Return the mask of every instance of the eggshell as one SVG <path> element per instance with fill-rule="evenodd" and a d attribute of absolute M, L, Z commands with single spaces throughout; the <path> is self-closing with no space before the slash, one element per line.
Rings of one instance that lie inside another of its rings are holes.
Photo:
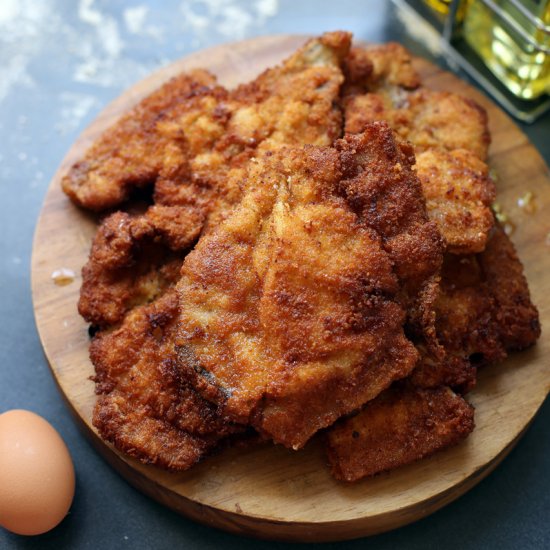
<path fill-rule="evenodd" d="M 11 410 L 0 415 L 0 525 L 15 533 L 25 535 L 36 535 L 51 530 L 65 517 L 73 500 L 75 485 L 74 467 L 67 447 L 58 433 L 46 420 L 34 413 L 23 410 Z"/>

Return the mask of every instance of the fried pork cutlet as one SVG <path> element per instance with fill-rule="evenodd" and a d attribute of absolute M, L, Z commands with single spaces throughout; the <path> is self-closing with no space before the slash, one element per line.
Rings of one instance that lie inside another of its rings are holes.
<path fill-rule="evenodd" d="M 344 98 L 369 92 L 383 92 L 394 98 L 399 97 L 400 90 L 412 90 L 418 88 L 421 83 L 419 75 L 412 66 L 412 59 L 408 51 L 401 45 L 397 43 L 389 43 L 382 45 L 375 45 L 367 47 L 352 47 L 344 62 L 345 82 L 342 95 Z"/>
<path fill-rule="evenodd" d="M 352 35 L 342 32 L 333 32 L 309 41 L 279 66 L 267 70 L 253 81 L 230 92 L 224 100 L 213 104 L 212 114 L 198 116 L 193 112 L 183 111 L 159 127 L 159 131 L 176 141 L 182 134 L 189 144 L 186 162 L 176 157 L 167 161 L 155 187 L 155 204 L 185 204 L 196 201 L 199 195 L 202 208 L 206 210 L 210 225 L 216 225 L 241 198 L 240 180 L 248 161 L 255 155 L 284 145 L 303 144 L 328 145 L 341 135 L 342 122 L 341 113 L 335 104 L 344 78 L 340 67 L 349 50 Z M 205 128 L 213 127 L 212 118 L 224 121 L 213 134 L 214 139 L 204 140 Z"/>
<path fill-rule="evenodd" d="M 485 110 L 472 100 L 450 92 L 435 91 L 425 88 L 420 88 L 401 97 L 394 103 L 388 95 L 372 93 L 347 97 L 345 108 L 345 131 L 353 133 L 361 132 L 367 123 L 378 120 L 385 120 L 400 137 L 413 143 L 416 153 L 435 148 L 451 151 L 458 149 L 465 149 L 470 151 L 483 161 L 487 159 L 488 147 L 490 143 L 490 136 L 487 123 L 488 119 Z"/>
<path fill-rule="evenodd" d="M 90 355 L 96 369 L 96 392 L 99 396 L 94 409 L 93 423 L 103 438 L 112 443 L 120 450 L 142 461 L 173 470 L 185 470 L 214 448 L 223 437 L 242 432 L 243 428 L 228 422 L 217 413 L 215 406 L 203 400 L 181 377 L 177 368 L 173 342 L 178 310 L 178 296 L 172 288 L 152 304 L 135 308 L 126 316 L 121 326 L 113 331 L 102 331 L 94 339 L 90 348 Z"/>
<path fill-rule="evenodd" d="M 441 292 L 435 306 L 436 310 L 438 336 L 445 348 L 472 358 L 477 365 L 487 364 L 504 359 L 509 351 L 520 350 L 534 344 L 540 334 L 540 327 L 537 310 L 531 301 L 526 280 L 523 273 L 523 268 L 512 243 L 501 227 L 497 225 L 492 232 L 485 251 L 477 255 L 461 256 L 448 255 L 445 259 L 442 275 Z"/>
<path fill-rule="evenodd" d="M 165 289 L 177 282 L 184 252 L 197 240 L 203 223 L 203 217 L 193 209 L 180 206 L 168 207 L 155 205 L 149 208 L 145 215 L 134 216 L 121 212 L 114 213 L 101 224 L 94 238 L 89 259 L 82 271 L 83 279 L 78 306 L 79 312 L 87 321 L 99 326 L 111 325 L 119 322 L 127 311 L 136 305 L 149 302 L 163 293 Z"/>
<path fill-rule="evenodd" d="M 339 479 L 351 481 L 413 462 L 438 450 L 457 443 L 473 429 L 473 411 L 469 405 L 445 386 L 450 385 L 468 389 L 475 381 L 475 367 L 504 359 L 509 351 L 520 350 L 534 344 L 541 333 L 537 310 L 531 301 L 523 270 L 512 243 L 501 227 L 497 225 L 492 233 L 485 250 L 477 255 L 458 256 L 449 254 L 445 257 L 442 275 L 440 295 L 435 305 L 437 336 L 447 354 L 446 361 L 431 362 L 424 357 L 404 386 L 398 389 L 391 388 L 372 401 L 356 416 L 338 423 L 327 432 L 327 450 L 333 473 Z"/>
<path fill-rule="evenodd" d="M 540 335 L 540 327 L 538 313 L 531 301 L 522 266 L 511 241 L 499 225 L 493 229 L 485 250 L 477 255 L 456 256 L 451 254 L 446 255 L 443 266 L 439 296 L 435 303 L 437 337 L 446 352 L 446 361 L 432 361 L 429 354 L 424 355 L 420 363 L 411 376 L 412 383 L 422 387 L 433 387 L 441 385 L 448 385 L 465 392 L 475 384 L 476 368 L 505 359 L 509 352 L 524 349 L 534 344 Z"/>
<path fill-rule="evenodd" d="M 196 70 L 187 74 L 183 74 L 171 80 L 141 102 L 109 129 L 88 149 L 83 158 L 74 164 L 62 181 L 63 190 L 76 204 L 91 210 L 98 211 L 113 207 L 127 199 L 132 187 L 142 187 L 155 181 L 163 165 L 167 141 L 155 129 L 159 119 L 176 108 L 179 103 L 194 95 L 215 86 L 215 77 L 203 70 Z"/>
<path fill-rule="evenodd" d="M 180 253 L 195 241 L 207 219 L 210 228 L 220 222 L 241 198 L 240 184 L 243 171 L 252 156 L 285 144 L 303 144 L 329 145 L 340 135 L 342 123 L 340 111 L 335 104 L 343 78 L 340 65 L 349 48 L 350 35 L 346 33 L 328 33 L 319 38 L 311 40 L 280 66 L 266 71 L 255 80 L 230 93 L 218 87 L 201 89 L 177 102 L 173 101 L 161 112 L 156 111 L 156 126 L 146 125 L 152 144 L 158 138 L 165 148 L 164 162 L 156 177 L 154 197 L 155 203 L 142 217 L 135 217 L 120 225 L 117 218 L 105 222 L 100 228 L 84 271 L 79 312 L 88 320 L 101 326 L 117 323 L 131 306 L 152 300 L 173 280 L 165 276 L 166 269 L 172 273 L 173 252 Z M 113 136 L 123 136 L 129 120 L 125 117 L 90 150 L 90 155 L 98 147 L 103 147 L 107 155 L 107 142 L 113 148 L 112 155 L 118 155 Z M 110 257 L 118 255 L 118 242 L 127 243 L 117 264 L 101 262 L 101 248 Z M 96 179 L 95 172 L 89 172 L 88 195 L 93 196 Z M 150 231 L 133 230 L 142 226 L 155 226 L 153 240 Z M 122 185 L 121 179 L 110 180 L 109 188 Z M 150 108 L 150 101 L 146 99 L 137 112 Z M 136 123 L 150 119 L 144 115 Z M 131 161 L 139 165 L 139 157 Z"/>
<path fill-rule="evenodd" d="M 384 249 L 389 255 L 400 284 L 400 301 L 407 312 L 408 331 L 432 345 L 433 335 L 433 301 L 436 295 L 439 271 L 441 266 L 443 246 L 440 233 L 435 223 L 427 223 L 425 201 L 417 179 L 409 173 L 415 161 L 413 151 L 409 144 L 401 143 L 396 147 L 393 135 L 386 123 L 368 125 L 360 137 L 349 137 L 336 143 L 336 147 L 341 153 L 343 177 L 339 185 L 342 192 L 360 219 L 381 236 Z"/>
<path fill-rule="evenodd" d="M 421 182 L 429 217 L 436 222 L 446 242 L 447 251 L 456 254 L 463 254 L 481 252 L 484 248 L 490 231 L 494 224 L 494 217 L 490 207 L 496 197 L 496 188 L 489 174 L 488 166 L 472 153 L 464 149 L 459 149 L 449 152 L 436 149 L 429 149 L 416 155 L 418 177 Z"/>
<path fill-rule="evenodd" d="M 353 49 L 346 62 L 351 81 L 347 81 L 343 89 L 342 97 L 345 113 L 345 131 L 354 133 L 362 131 L 367 123 L 377 120 L 386 120 L 399 136 L 413 143 L 417 157 L 418 173 L 427 202 L 428 216 L 437 222 L 447 244 L 447 250 L 457 254 L 480 252 L 484 247 L 494 221 L 490 206 L 495 196 L 495 188 L 485 163 L 490 138 L 485 111 L 473 101 L 448 92 L 437 92 L 423 88 L 410 91 L 419 86 L 419 79 L 412 67 L 410 55 L 401 47 L 383 46 L 375 49 Z"/>
<path fill-rule="evenodd" d="M 155 203 L 171 205 L 189 201 L 209 203 L 212 197 L 207 191 L 222 192 L 221 182 L 231 167 L 231 160 L 249 157 L 262 141 L 268 141 L 264 148 L 269 149 L 273 143 L 308 143 L 327 145 L 342 133 L 340 111 L 333 105 L 343 79 L 340 66 L 350 47 L 351 34 L 342 32 L 333 32 L 311 40 L 280 66 L 268 70 L 255 81 L 230 93 L 215 83 L 215 78 L 206 71 L 198 70 L 174 78 L 141 102 L 103 134 L 88 150 L 83 158 L 74 164 L 62 182 L 63 190 L 80 206 L 97 211 L 114 207 L 126 200 L 132 188 L 162 182 Z"/>
<path fill-rule="evenodd" d="M 215 401 L 232 420 L 251 425 L 275 441 L 297 450 L 317 431 L 375 397 L 394 380 L 408 375 L 418 358 L 415 348 L 404 336 L 405 309 L 402 288 L 416 290 L 434 275 L 440 264 L 440 239 L 426 215 L 418 181 L 410 167 L 410 147 L 396 143 L 387 124 L 375 123 L 363 135 L 348 136 L 333 148 L 287 148 L 263 156 L 250 166 L 244 200 L 228 219 L 203 238 L 185 259 L 178 288 L 181 296 L 179 330 L 176 343 L 180 368 L 190 376 L 192 383 L 207 399 Z"/>
<path fill-rule="evenodd" d="M 486 113 L 475 101 L 447 92 L 438 92 L 420 87 L 420 79 L 413 67 L 410 55 L 403 47 L 395 44 L 389 44 L 372 48 L 352 48 L 345 62 L 346 81 L 342 89 L 341 100 L 345 114 L 345 132 L 362 132 L 366 124 L 376 120 L 386 120 L 399 136 L 411 142 L 417 155 L 418 173 L 421 180 L 430 218 L 438 222 L 441 231 L 447 242 L 447 250 L 459 254 L 478 252 L 484 248 L 488 233 L 494 223 L 490 206 L 496 191 L 485 164 L 490 138 Z"/>
<path fill-rule="evenodd" d="M 327 433 L 327 452 L 333 476 L 337 479 L 350 482 L 411 463 L 462 441 L 474 428 L 474 410 L 467 402 L 448 388 L 420 389 L 404 385 L 404 387 L 388 389 L 367 405 L 359 415 L 339 422 Z"/>

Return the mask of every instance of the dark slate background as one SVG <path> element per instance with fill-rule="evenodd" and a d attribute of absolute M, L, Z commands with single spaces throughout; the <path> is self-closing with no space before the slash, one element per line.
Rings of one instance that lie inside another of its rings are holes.
<path fill-rule="evenodd" d="M 0 0 L 0 289 L 0 412 L 14 408 L 26 408 L 41 414 L 57 428 L 71 450 L 77 473 L 76 496 L 69 516 L 52 532 L 35 538 L 17 537 L 0 528 L 0 549 L 117 548 L 147 549 L 158 548 L 261 548 L 274 549 L 300 545 L 260 542 L 223 533 L 194 523 L 162 507 L 133 489 L 100 458 L 75 426 L 53 382 L 36 333 L 30 293 L 30 261 L 33 233 L 47 185 L 62 157 L 81 130 L 120 92 L 158 67 L 198 49 L 222 43 L 265 34 L 288 33 L 316 33 L 336 29 L 350 29 L 357 38 L 370 41 L 401 40 L 415 52 L 435 59 L 429 49 L 408 36 L 402 20 L 389 2 L 358 0 L 318 1 L 280 0 L 171 0 L 157 3 L 151 0 Z M 477 548 L 550 548 L 550 405 L 547 401 L 522 440 L 495 472 L 460 499 L 424 520 L 392 532 L 362 540 L 322 545 L 328 549 L 384 549 Z M 531 126 L 523 129 L 550 163 L 550 115 Z M 414 28 L 416 38 L 425 31 Z"/>

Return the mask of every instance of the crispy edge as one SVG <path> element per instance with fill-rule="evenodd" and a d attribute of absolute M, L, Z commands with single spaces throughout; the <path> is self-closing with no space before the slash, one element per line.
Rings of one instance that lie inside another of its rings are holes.
<path fill-rule="evenodd" d="M 216 447 L 221 439 L 236 433 L 243 432 L 243 428 L 230 423 L 218 414 L 215 407 L 203 399 L 181 378 L 175 365 L 175 351 L 173 347 L 173 336 L 178 307 L 177 293 L 173 288 L 151 304 L 136 308 L 126 316 L 120 327 L 111 331 L 103 331 L 97 334 L 90 346 L 90 357 L 96 371 L 94 379 L 98 396 L 93 414 L 93 423 L 103 438 L 114 444 L 116 448 L 147 464 L 153 464 L 174 471 L 186 470 Z"/>
<path fill-rule="evenodd" d="M 480 256 L 480 264 L 496 302 L 494 317 L 499 329 L 500 340 L 507 351 L 515 351 L 524 349 L 534 344 L 541 334 L 541 328 L 538 310 L 531 300 L 528 284 L 524 274 L 524 269 L 513 243 L 501 226 L 497 224 L 485 250 Z"/>
<path fill-rule="evenodd" d="M 144 99 L 103 133 L 98 140 L 94 142 L 81 159 L 75 162 L 61 181 L 63 191 L 78 205 L 94 211 L 100 211 L 116 206 L 128 198 L 131 188 L 142 187 L 155 181 L 163 164 L 165 143 L 155 131 L 157 120 L 168 111 L 175 109 L 182 100 L 215 85 L 215 77 L 206 71 L 200 69 L 176 76 Z"/>
<path fill-rule="evenodd" d="M 133 216 L 122 212 L 117 212 L 106 218 L 98 229 L 93 241 L 88 261 L 82 270 L 82 283 L 78 305 L 79 312 L 87 321 L 99 326 L 112 325 L 120 321 L 128 310 L 137 305 L 151 301 L 163 293 L 165 289 L 175 284 L 179 277 L 183 251 L 187 250 L 197 239 L 203 224 L 203 215 L 192 208 L 151 206 L 144 215 Z"/>
<path fill-rule="evenodd" d="M 223 235 L 217 235 L 222 231 L 227 232 L 227 224 L 234 225 L 237 231 L 244 231 L 244 236 L 238 236 L 239 247 L 250 246 L 251 234 L 255 229 L 264 225 L 254 220 L 251 231 L 248 224 L 244 224 L 238 216 L 240 211 L 236 210 L 233 214 L 219 230 L 209 235 L 207 241 L 202 241 L 192 254 L 188 256 L 184 264 L 183 273 L 189 268 L 188 279 L 183 280 L 182 299 L 186 300 L 186 304 L 182 310 L 181 335 L 177 343 L 181 368 L 188 372 L 193 379 L 193 383 L 207 398 L 224 406 L 233 404 L 235 408 L 228 409 L 228 414 L 234 414 L 240 421 L 243 414 L 248 419 L 250 414 L 248 408 L 244 413 L 232 402 L 236 399 L 233 384 L 220 384 L 217 378 L 216 365 L 222 364 L 215 359 L 218 347 L 223 339 L 223 335 L 210 335 L 207 346 L 208 350 L 207 359 L 212 365 L 204 365 L 200 356 L 192 348 L 191 342 L 197 337 L 202 342 L 205 338 L 204 327 L 196 322 L 189 323 L 188 315 L 190 306 L 196 298 L 192 295 L 197 292 L 209 294 L 207 299 L 212 300 L 215 308 L 218 303 L 210 294 L 214 288 L 213 283 L 205 280 L 206 270 L 202 269 L 202 264 L 214 267 L 213 271 L 224 289 L 230 288 L 236 279 L 230 271 L 235 262 L 234 258 L 229 258 L 226 262 L 222 260 L 223 255 L 234 249 L 227 241 L 215 242 Z M 278 402 L 285 401 L 284 387 L 276 387 L 275 382 L 271 393 L 267 399 L 271 406 L 269 412 L 269 425 L 261 408 L 255 411 L 253 420 L 256 427 L 273 436 L 277 425 L 277 441 L 296 448 L 301 447 L 314 431 L 327 425 L 343 413 L 349 412 L 373 397 L 395 379 L 405 376 L 415 366 L 417 355 L 411 343 L 400 351 L 395 350 L 392 359 L 394 366 L 384 364 L 384 371 L 385 383 L 377 387 L 377 391 L 365 394 L 367 389 L 354 397 L 351 404 L 342 400 L 338 414 L 334 417 L 334 411 L 326 411 L 326 400 L 318 399 L 317 395 L 311 395 L 309 403 L 314 407 L 307 412 L 317 411 L 321 407 L 325 406 L 325 412 L 319 412 L 318 418 L 323 424 L 316 426 L 313 431 L 305 420 L 300 420 L 300 432 L 298 437 L 293 434 L 287 418 L 285 423 L 284 415 L 278 414 Z M 331 398 L 342 395 L 354 384 L 347 381 L 335 380 L 327 374 L 321 382 L 326 385 L 320 387 L 321 392 L 332 391 Z M 237 308 L 242 292 L 237 292 L 235 298 L 227 301 L 231 306 L 231 314 L 227 322 L 222 324 L 223 331 L 227 331 L 228 323 L 238 321 L 239 326 L 256 326 L 251 322 L 242 320 L 237 315 Z M 419 187 L 411 171 L 401 178 L 401 172 L 405 171 L 407 167 L 399 165 L 394 180 L 390 176 L 390 181 L 386 181 L 387 185 L 408 186 L 410 182 L 408 177 L 413 178 L 413 184 Z M 373 124 L 373 133 L 382 132 L 388 140 L 392 140 L 390 144 L 396 147 L 391 131 L 383 124 Z M 342 147 L 342 151 L 338 152 L 338 157 L 346 158 L 349 163 L 353 161 L 352 146 L 347 142 L 350 147 Z M 212 310 L 207 307 L 208 331 L 212 330 L 215 325 Z M 295 308 L 297 317 L 302 299 L 291 300 L 289 295 L 288 305 Z M 225 362 L 232 359 L 230 352 L 221 346 L 220 356 Z M 299 406 L 291 399 L 293 413 L 299 412 L 302 416 L 305 410 L 303 406 Z M 357 369 L 356 377 L 368 380 L 368 374 Z M 384 158 L 384 162 L 390 161 L 392 167 L 399 163 L 390 155 L 391 159 Z M 423 208 L 421 193 L 413 195 L 421 202 L 415 206 Z M 371 306 L 382 301 L 379 296 L 373 296 Z M 399 236 L 400 228 L 392 228 L 392 237 Z M 302 396 L 304 392 L 299 389 L 293 388 L 294 395 Z M 309 146 L 308 151 L 312 156 L 318 149 Z M 284 158 L 290 157 L 291 153 L 287 151 L 280 151 Z M 269 175 L 262 174 L 262 181 L 271 181 Z M 316 169 L 310 168 L 306 173 L 314 175 Z M 360 179 L 361 170 L 357 169 L 355 176 Z M 317 162 L 322 160 L 323 154 L 319 152 Z M 371 229 L 365 217 L 364 223 L 367 229 Z M 287 292 L 280 292 L 280 299 L 286 296 Z M 361 194 L 365 189 L 356 188 L 357 193 Z M 381 189 L 373 189 L 374 194 L 381 193 Z M 262 205 L 256 205 L 254 211 L 262 209 Z M 248 290 L 245 294 L 248 298 L 252 294 Z M 345 324 L 349 322 L 347 318 L 340 321 Z M 288 352 L 289 360 L 295 355 Z M 363 326 L 358 318 L 358 328 Z M 336 184 L 336 195 L 335 199 L 339 196 Z M 365 298 L 366 308 L 370 302 Z M 262 189 L 257 186 L 252 186 L 252 189 Z M 430 224 L 424 216 L 423 222 Z M 189 279 L 192 274 L 197 280 Z M 236 379 L 234 373 L 231 373 L 232 379 Z M 308 201 L 313 200 L 310 193 Z M 351 136 L 352 141 L 359 139 Z M 359 292 L 364 293 L 364 289 L 360 288 Z M 364 319 L 367 325 L 371 321 Z M 246 275 L 249 270 L 242 270 Z M 347 205 L 352 213 L 353 208 Z M 357 161 L 363 163 L 364 158 Z M 212 258 L 208 256 L 216 252 Z M 415 274 L 419 267 L 415 266 Z M 348 409 L 341 410 L 345 405 Z M 357 218 L 364 218 L 360 214 Z M 202 257 L 206 250 L 206 257 Z M 286 178 L 284 174 L 280 177 Z M 362 401 L 357 400 L 364 397 Z M 253 408 L 253 404 L 248 407 Z"/>
<path fill-rule="evenodd" d="M 493 228 L 485 250 L 479 254 L 458 256 L 451 254 L 446 255 L 443 267 L 440 293 L 435 303 L 437 336 L 446 354 L 443 361 L 434 360 L 429 353 L 423 352 L 420 363 L 411 376 L 411 383 L 423 387 L 432 387 L 444 384 L 465 393 L 473 388 L 478 367 L 504 360 L 509 352 L 526 348 L 534 344 L 540 335 L 541 330 L 538 311 L 531 301 L 527 282 L 523 273 L 523 268 L 512 242 L 499 224 Z"/>
<path fill-rule="evenodd" d="M 496 196 L 496 187 L 489 173 L 488 166 L 471 152 L 464 149 L 449 151 L 430 149 L 416 155 L 416 167 L 426 201 L 428 216 L 436 222 L 446 242 L 446 251 L 456 254 L 478 253 L 484 249 L 490 232 L 494 224 L 494 217 L 490 207 Z"/>
<path fill-rule="evenodd" d="M 465 149 L 474 153 L 480 159 L 486 162 L 491 139 L 488 127 L 488 118 L 485 109 L 473 100 L 451 92 L 436 91 L 424 87 L 394 99 L 386 94 L 372 93 L 353 95 L 345 103 L 345 132 L 360 133 L 368 123 L 384 119 L 401 138 L 410 141 L 418 152 L 433 148 L 448 150 Z"/>
<path fill-rule="evenodd" d="M 474 428 L 474 411 L 472 406 L 448 388 L 422 389 L 407 387 L 396 388 L 392 387 L 367 405 L 358 415 L 340 422 L 329 430 L 326 437 L 326 449 L 333 476 L 339 480 L 350 482 L 409 464 L 461 442 Z"/>

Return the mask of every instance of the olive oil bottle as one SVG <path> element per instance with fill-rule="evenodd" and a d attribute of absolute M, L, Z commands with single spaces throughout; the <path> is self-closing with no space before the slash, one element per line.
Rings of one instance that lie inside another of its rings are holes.
<path fill-rule="evenodd" d="M 463 23 L 463 35 L 466 41 L 483 60 L 487 66 L 506 86 L 518 98 L 530 100 L 550 92 L 550 36 L 550 0 L 493 0 L 489 4 L 482 0 L 466 0 L 466 8 Z"/>

